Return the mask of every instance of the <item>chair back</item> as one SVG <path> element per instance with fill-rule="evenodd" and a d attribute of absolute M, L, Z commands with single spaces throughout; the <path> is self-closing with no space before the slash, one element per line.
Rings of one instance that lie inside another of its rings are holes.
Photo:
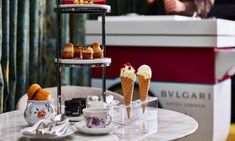
<path fill-rule="evenodd" d="M 62 86 L 61 89 L 61 100 L 63 104 L 65 100 L 70 100 L 73 98 L 85 98 L 90 95 L 95 95 L 102 94 L 102 89 L 98 88 L 90 87 L 72 86 Z M 27 98 L 28 100 L 27 94 L 24 94 L 19 100 L 17 103 L 16 108 L 16 109 L 20 110 L 24 110 L 27 104 Z M 108 95 L 112 95 L 114 99 L 119 101 L 122 105 L 124 103 L 124 99 L 123 96 L 117 93 L 110 91 L 107 90 L 106 93 Z M 48 88 L 44 88 L 50 91 L 54 100 L 56 106 L 57 100 L 57 87 L 50 87 Z"/>

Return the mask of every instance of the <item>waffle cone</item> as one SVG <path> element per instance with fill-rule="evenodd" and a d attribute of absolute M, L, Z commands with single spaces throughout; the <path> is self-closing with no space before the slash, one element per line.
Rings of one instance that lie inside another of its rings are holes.
<path fill-rule="evenodd" d="M 148 95 L 149 88 L 150 84 L 150 79 L 145 79 L 143 75 L 138 75 L 139 86 L 140 98 L 142 102 L 142 110 L 144 114 L 145 110 L 145 103 L 147 99 Z"/>
<path fill-rule="evenodd" d="M 126 111 L 127 109 L 127 113 L 129 119 L 130 117 L 131 110 L 130 105 L 132 101 L 134 86 L 134 80 L 131 79 L 127 77 L 121 77 L 121 82 L 124 98 L 124 103 L 126 107 L 127 105 Z"/>

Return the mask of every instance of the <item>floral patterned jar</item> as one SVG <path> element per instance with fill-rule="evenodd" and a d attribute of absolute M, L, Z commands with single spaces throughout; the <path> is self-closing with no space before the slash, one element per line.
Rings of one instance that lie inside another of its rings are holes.
<path fill-rule="evenodd" d="M 42 119 L 48 119 L 46 120 L 54 119 L 55 117 L 55 111 L 54 104 L 54 100 L 45 100 L 41 101 L 35 100 L 29 100 L 28 99 L 26 108 L 24 112 L 24 116 L 25 120 L 30 124 L 28 125 L 32 125 L 34 124 L 38 121 Z"/>

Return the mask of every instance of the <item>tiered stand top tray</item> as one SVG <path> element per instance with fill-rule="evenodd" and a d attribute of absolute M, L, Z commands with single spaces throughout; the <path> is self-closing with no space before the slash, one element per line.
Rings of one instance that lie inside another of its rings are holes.
<path fill-rule="evenodd" d="M 110 13 L 111 11 L 111 6 L 107 5 L 95 4 L 60 4 L 62 5 L 58 5 L 58 7 L 54 9 L 56 10 L 60 10 L 60 12 L 65 13 Z"/>

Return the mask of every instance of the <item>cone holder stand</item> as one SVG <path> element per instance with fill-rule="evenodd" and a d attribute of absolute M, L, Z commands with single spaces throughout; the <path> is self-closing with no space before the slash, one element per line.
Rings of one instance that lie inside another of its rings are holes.
<path fill-rule="evenodd" d="M 158 118 L 157 112 L 158 104 L 158 99 L 155 97 L 148 97 L 146 101 L 144 102 L 143 102 L 140 100 L 133 101 L 129 106 L 122 105 L 114 106 L 112 107 L 113 111 L 113 122 L 120 125 L 128 125 L 132 123 L 132 122 L 141 121 L 156 120 L 156 123 Z M 155 110 L 150 110 L 150 109 L 154 109 Z M 129 114 L 129 119 L 128 116 L 128 112 Z M 144 110 L 143 108 L 144 106 Z M 152 116 L 149 116 L 150 115 Z"/>
<path fill-rule="evenodd" d="M 118 129 L 116 129 L 112 132 L 117 136 L 119 140 L 133 140 L 133 138 L 136 140 L 140 140 L 144 137 L 152 134 L 158 132 L 158 110 L 157 105 L 158 107 L 158 101 L 156 97 L 148 97 L 148 99 L 143 103 L 145 106 L 145 111 L 143 114 L 142 106 L 142 102 L 139 100 L 133 101 L 130 106 L 121 105 L 117 106 L 113 106 L 113 123 L 118 125 Z M 128 118 L 127 109 L 130 108 L 130 118 Z"/>

